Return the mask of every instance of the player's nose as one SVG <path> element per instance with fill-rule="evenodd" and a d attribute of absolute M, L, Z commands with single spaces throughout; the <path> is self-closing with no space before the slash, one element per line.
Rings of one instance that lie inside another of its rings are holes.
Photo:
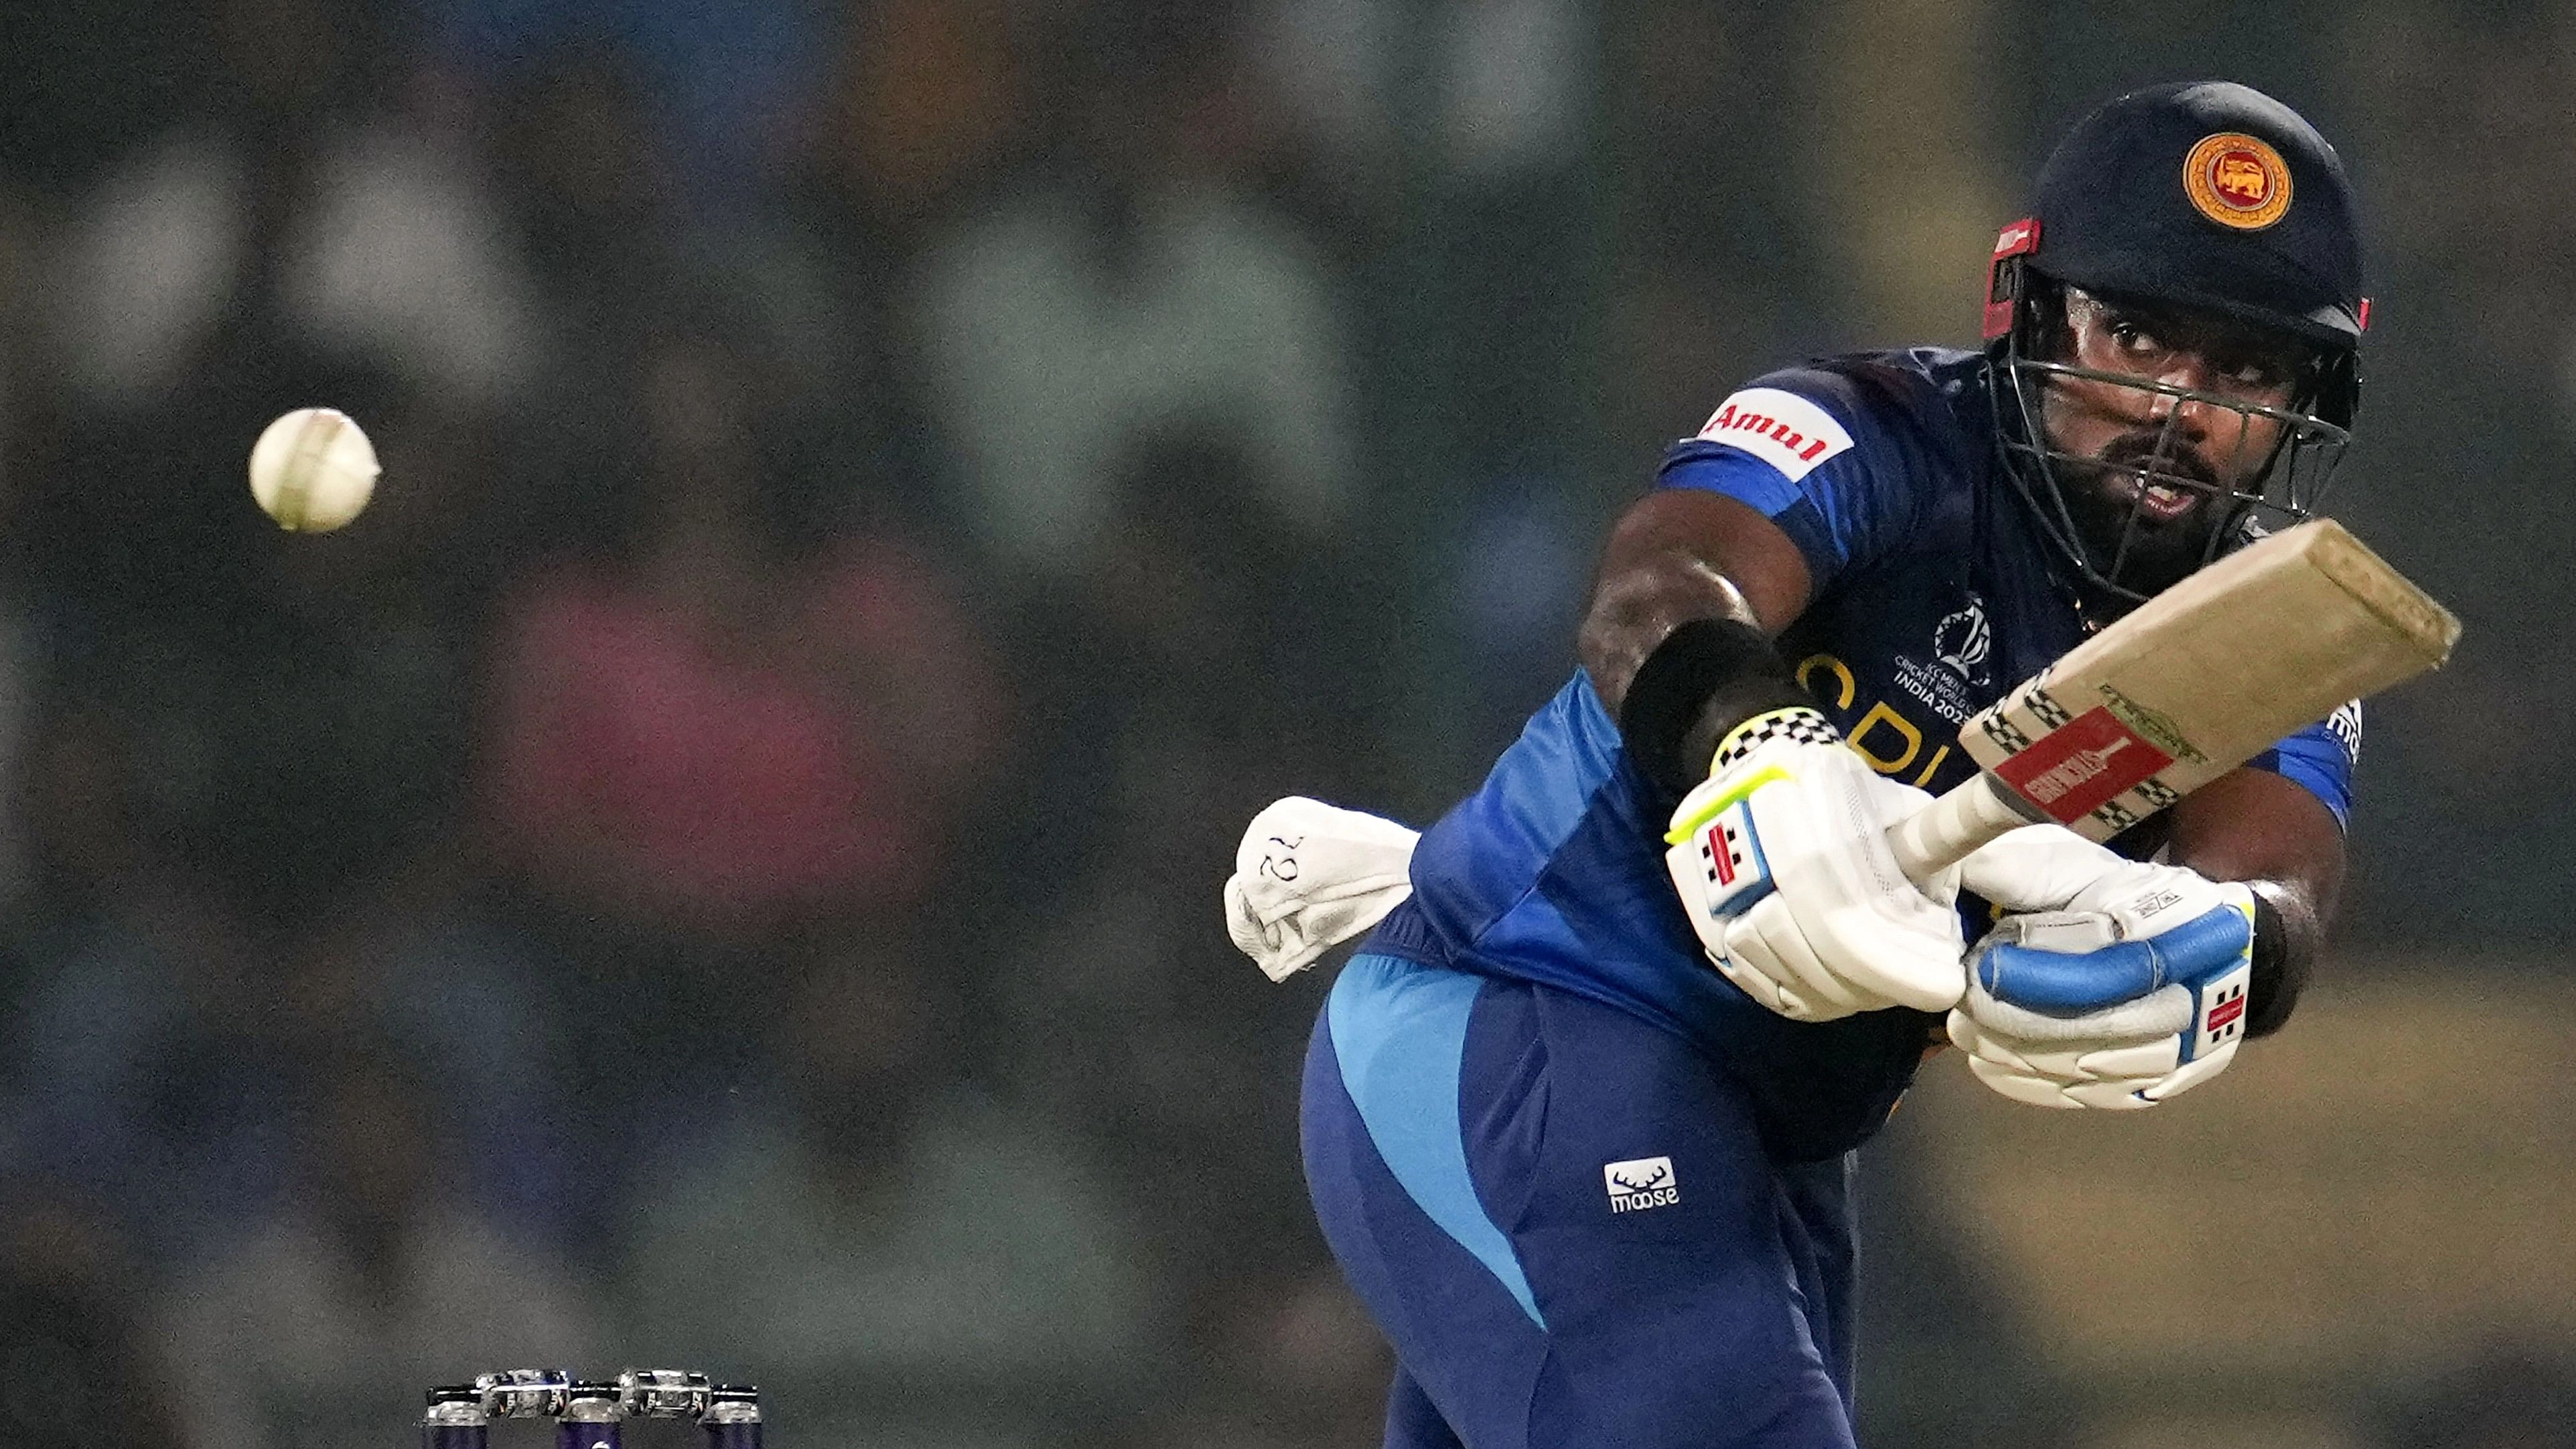
<path fill-rule="evenodd" d="M 2193 442 L 2203 441 L 2209 435 L 2213 402 L 2203 400 L 2214 391 L 2216 373 L 2204 360 L 2184 353 L 2154 378 L 2154 382 L 2176 391 L 2159 391 L 2150 396 L 2149 421 Z"/>

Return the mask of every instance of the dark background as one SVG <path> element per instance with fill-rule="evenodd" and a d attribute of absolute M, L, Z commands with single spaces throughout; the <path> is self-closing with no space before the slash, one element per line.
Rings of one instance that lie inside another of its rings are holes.
<path fill-rule="evenodd" d="M 783 1444 L 1319 1447 L 1373 1443 L 1386 1354 L 1320 1250 L 1294 1160 L 1294 1075 L 1321 978 L 1270 987 L 1225 942 L 1217 898 L 1242 821 L 1290 791 L 1429 820 L 1560 683 L 1600 527 L 1734 383 L 1812 352 L 1972 338 L 1985 249 L 2059 129 L 2127 85 L 2224 76 L 2275 92 L 2337 142 L 2365 201 L 2374 306 L 2359 438 L 2328 507 L 2467 619 L 2452 667 L 2372 706 L 2338 956 L 2292 1034 L 2147 1124 L 2025 1112 L 1939 1061 L 1867 1167 L 1863 1435 L 1870 1444 L 2536 1445 L 2570 1436 L 2576 1134 L 2563 899 L 2576 870 L 2567 751 L 2570 397 L 2576 390 L 2576 17 L 2562 7 L 2290 3 L 1684 3 L 1680 0 L 427 0 L 0 3 L 0 547 L 0 1443 L 273 1446 L 408 1442 L 420 1389 L 510 1364 L 676 1363 L 762 1383 Z M 252 509 L 241 468 L 267 419 L 315 403 L 358 417 L 386 463 L 375 506 L 341 534 L 286 537 Z"/>

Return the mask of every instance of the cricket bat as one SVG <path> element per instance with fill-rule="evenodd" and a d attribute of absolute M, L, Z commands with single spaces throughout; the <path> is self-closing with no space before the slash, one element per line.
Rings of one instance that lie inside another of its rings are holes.
<path fill-rule="evenodd" d="M 1888 832 L 1898 860 L 1915 879 L 1927 879 L 2013 827 L 2052 820 L 2096 841 L 2106 840 L 2345 704 L 2440 666 L 2459 637 L 2458 619 L 2333 521 L 2317 518 L 2269 536 L 2187 577 L 2093 636 L 1961 726 L 1960 741 L 1981 771 Z"/>

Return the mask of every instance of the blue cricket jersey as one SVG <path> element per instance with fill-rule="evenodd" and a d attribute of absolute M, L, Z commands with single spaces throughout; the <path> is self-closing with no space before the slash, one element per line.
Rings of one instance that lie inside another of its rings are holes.
<path fill-rule="evenodd" d="M 2078 643 L 2084 631 L 2026 503 L 1997 469 L 1985 364 L 1977 354 L 1928 348 L 1835 358 L 1770 375 L 1726 398 L 1703 431 L 1668 451 L 1659 486 L 1711 489 L 1753 506 L 1785 531 L 1804 555 L 1812 585 L 1808 609 L 1778 640 L 1783 655 L 1856 751 L 1882 772 L 1937 793 L 1975 771 L 1954 740 L 1961 721 Z M 1581 672 L 1533 717 L 1478 791 L 1424 833 L 1412 861 L 1413 897 L 1382 926 L 1370 950 L 1568 990 L 1635 1015 L 1694 1044 L 1744 1087 L 1775 1150 L 1800 1161 L 1841 1153 L 1875 1132 L 1910 1082 L 1937 1017 L 1899 1008 L 1822 1023 L 1789 1022 L 1750 999 L 1708 964 L 1671 888 L 1661 855 L 1669 805 L 1626 755 L 1615 723 Z M 2305 786 L 2344 821 L 2359 738 L 2358 707 L 2348 707 L 2254 761 Z"/>

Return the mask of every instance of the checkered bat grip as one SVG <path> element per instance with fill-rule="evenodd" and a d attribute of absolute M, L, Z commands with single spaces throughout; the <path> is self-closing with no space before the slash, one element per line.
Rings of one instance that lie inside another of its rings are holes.
<path fill-rule="evenodd" d="M 1810 708 L 1793 707 L 1763 713 L 1739 725 L 1725 737 L 1714 759 L 1711 774 L 1721 773 L 1746 759 L 1762 748 L 1775 743 L 1800 744 L 1841 744 L 1841 734 L 1822 713 Z"/>

